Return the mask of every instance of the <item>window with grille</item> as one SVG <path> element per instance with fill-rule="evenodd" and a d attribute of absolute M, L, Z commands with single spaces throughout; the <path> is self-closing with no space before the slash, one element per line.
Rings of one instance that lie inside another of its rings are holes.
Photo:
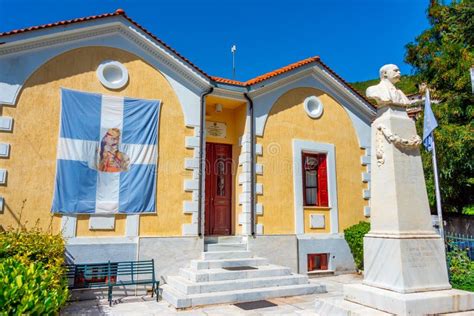
<path fill-rule="evenodd" d="M 308 254 L 308 272 L 318 270 L 328 270 L 328 254 L 326 253 L 319 253 L 317 254 Z"/>
<path fill-rule="evenodd" d="M 302 152 L 303 174 L 303 198 L 305 206 L 317 206 L 328 207 L 327 175 L 327 154 L 319 154 Z"/>

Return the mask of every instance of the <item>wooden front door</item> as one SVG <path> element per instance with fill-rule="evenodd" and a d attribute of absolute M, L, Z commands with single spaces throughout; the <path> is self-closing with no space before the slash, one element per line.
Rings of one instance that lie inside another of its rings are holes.
<path fill-rule="evenodd" d="M 231 210 L 232 206 L 231 202 L 232 188 L 232 146 L 224 144 L 206 143 L 206 168 L 205 191 L 205 235 L 231 235 Z"/>

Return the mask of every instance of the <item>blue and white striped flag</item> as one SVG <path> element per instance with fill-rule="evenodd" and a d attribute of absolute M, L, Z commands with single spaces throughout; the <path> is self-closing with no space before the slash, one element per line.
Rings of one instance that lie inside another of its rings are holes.
<path fill-rule="evenodd" d="M 160 101 L 135 99 L 80 92 L 61 88 L 61 112 L 60 135 L 58 143 L 55 188 L 52 211 L 59 213 L 98 213 L 102 214 L 155 212 L 158 124 Z"/>
<path fill-rule="evenodd" d="M 438 125 L 438 124 L 434 115 L 431 108 L 431 104 L 429 91 L 430 90 L 426 89 L 425 102 L 424 114 L 423 137 L 423 143 L 425 147 L 428 151 L 432 151 L 433 147 L 433 131 Z"/>

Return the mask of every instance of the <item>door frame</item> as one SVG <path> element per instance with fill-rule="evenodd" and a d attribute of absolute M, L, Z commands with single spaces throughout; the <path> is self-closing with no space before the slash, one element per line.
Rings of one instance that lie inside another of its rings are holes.
<path fill-rule="evenodd" d="M 210 142 L 206 141 L 205 144 L 206 155 L 205 164 L 206 169 L 204 171 L 204 177 L 205 175 L 204 184 L 204 188 L 208 187 L 207 186 L 207 169 L 208 165 L 207 148 L 208 144 L 213 145 L 219 145 L 228 147 L 230 150 L 230 157 L 231 162 L 230 169 L 230 184 L 229 182 L 230 187 L 229 214 L 229 234 L 225 235 L 207 234 L 206 231 L 206 224 L 208 216 L 212 215 L 207 213 L 208 209 L 206 206 L 206 202 L 208 194 L 209 193 L 205 192 L 204 197 L 204 230 L 203 236 L 235 236 L 234 221 L 234 179 L 235 181 L 233 166 L 234 168 L 233 153 L 233 144 L 223 143 Z"/>

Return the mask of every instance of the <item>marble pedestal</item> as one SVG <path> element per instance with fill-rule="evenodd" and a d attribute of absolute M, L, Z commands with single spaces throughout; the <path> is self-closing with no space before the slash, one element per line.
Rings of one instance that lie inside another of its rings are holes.
<path fill-rule="evenodd" d="M 468 311 L 474 309 L 474 293 L 455 289 L 410 293 L 400 293 L 362 284 L 344 285 L 344 299 L 364 306 L 368 306 L 374 309 L 397 315 L 432 315 Z"/>
<path fill-rule="evenodd" d="M 446 266 L 444 244 L 440 236 L 434 234 L 428 238 L 425 236 L 402 236 L 404 238 L 374 234 L 368 234 L 364 239 L 364 279 L 363 284 L 393 291 L 400 293 L 409 293 L 436 290 L 444 290 L 451 289 L 449 282 Z"/>
<path fill-rule="evenodd" d="M 469 311 L 474 310 L 474 293 L 453 289 L 449 283 L 446 266 L 444 243 L 439 235 L 413 235 L 394 236 L 372 233 L 365 236 L 364 241 L 364 263 L 365 271 L 363 284 L 357 284 L 345 285 L 343 288 L 345 300 L 391 314 L 400 315 L 428 315 Z"/>

